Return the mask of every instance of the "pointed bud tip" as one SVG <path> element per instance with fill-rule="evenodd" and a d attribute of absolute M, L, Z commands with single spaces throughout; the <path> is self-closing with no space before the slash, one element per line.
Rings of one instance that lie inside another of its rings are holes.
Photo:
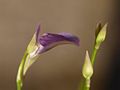
<path fill-rule="evenodd" d="M 88 79 L 92 77 L 91 76 L 93 75 L 93 69 L 90 59 L 88 51 L 86 51 L 85 59 L 82 71 L 84 78 Z"/>

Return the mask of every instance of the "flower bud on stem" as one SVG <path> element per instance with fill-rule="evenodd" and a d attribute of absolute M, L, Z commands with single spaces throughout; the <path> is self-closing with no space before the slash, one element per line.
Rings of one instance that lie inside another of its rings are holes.
<path fill-rule="evenodd" d="M 102 28 L 101 24 L 98 24 L 95 35 L 96 37 L 95 38 L 95 42 L 92 54 L 91 58 L 91 62 L 93 66 L 94 65 L 97 52 L 100 46 L 105 39 L 106 37 L 107 24 L 105 24 Z"/>
<path fill-rule="evenodd" d="M 90 78 L 92 77 L 94 64 L 95 63 L 95 59 L 97 54 L 97 52 L 102 42 L 105 40 L 106 36 L 107 24 L 106 24 L 102 27 L 101 23 L 100 25 L 99 23 L 96 29 L 95 36 L 95 42 L 92 54 L 91 58 L 91 62 L 88 54 L 88 52 L 86 52 L 86 57 L 85 62 L 83 66 L 83 71 L 82 71 L 84 79 L 83 77 L 82 79 L 80 89 L 81 90 L 89 90 L 90 88 Z"/>
<path fill-rule="evenodd" d="M 82 71 L 82 72 L 84 79 L 83 83 L 84 81 L 83 85 L 82 90 L 89 90 L 90 88 L 90 78 L 92 77 L 93 73 L 93 69 L 90 59 L 88 52 L 87 50 L 86 52 L 85 59 Z"/>

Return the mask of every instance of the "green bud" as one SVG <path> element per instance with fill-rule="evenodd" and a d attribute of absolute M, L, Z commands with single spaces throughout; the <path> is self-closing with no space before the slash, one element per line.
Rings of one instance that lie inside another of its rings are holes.
<path fill-rule="evenodd" d="M 107 24 L 105 24 L 102 28 L 100 24 L 98 27 L 99 32 L 95 31 L 97 32 L 96 39 L 96 44 L 95 42 L 96 46 L 95 45 L 96 49 L 98 49 L 101 43 L 105 40 L 106 36 Z M 101 30 L 100 31 L 100 29 L 101 29 Z"/>
<path fill-rule="evenodd" d="M 93 67 L 91 62 L 90 59 L 88 52 L 87 50 L 86 52 L 85 59 L 82 71 L 82 73 L 85 79 L 90 79 L 93 74 Z"/>

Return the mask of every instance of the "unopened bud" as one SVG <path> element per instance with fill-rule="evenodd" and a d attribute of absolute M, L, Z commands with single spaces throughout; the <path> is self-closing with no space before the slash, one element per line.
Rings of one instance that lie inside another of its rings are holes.
<path fill-rule="evenodd" d="M 98 49 L 101 43 L 105 40 L 106 36 L 107 24 L 105 24 L 98 33 L 96 37 L 96 47 L 95 45 L 96 49 Z"/>
<path fill-rule="evenodd" d="M 82 73 L 84 77 L 84 78 L 89 79 L 90 79 L 93 74 L 93 67 L 91 62 L 90 59 L 88 52 L 87 50 L 86 52 L 85 59 L 82 71 Z"/>

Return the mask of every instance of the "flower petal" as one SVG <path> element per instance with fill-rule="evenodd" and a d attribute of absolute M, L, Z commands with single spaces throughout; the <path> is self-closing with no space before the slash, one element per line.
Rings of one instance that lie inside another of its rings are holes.
<path fill-rule="evenodd" d="M 38 42 L 40 30 L 40 25 L 38 25 L 38 26 L 35 33 L 36 38 L 36 42 Z"/>
<path fill-rule="evenodd" d="M 78 37 L 72 35 L 68 33 L 61 33 L 55 34 L 49 33 L 45 33 L 45 34 L 39 37 L 39 45 L 40 47 L 38 51 L 40 53 L 42 53 L 49 50 L 50 49 L 58 45 L 63 44 L 67 44 L 71 43 L 77 45 L 79 45 L 79 41 Z"/>
<path fill-rule="evenodd" d="M 78 37 L 71 35 L 73 34 L 63 32 L 58 34 L 61 35 L 65 37 L 70 41 L 79 46 L 80 42 Z"/>

